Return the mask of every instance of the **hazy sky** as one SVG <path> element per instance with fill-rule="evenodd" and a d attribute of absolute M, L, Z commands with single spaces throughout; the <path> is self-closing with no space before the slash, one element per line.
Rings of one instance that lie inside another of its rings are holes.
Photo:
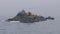
<path fill-rule="evenodd" d="M 60 11 L 60 0 L 0 0 L 0 16 L 7 16 L 8 15 L 9 16 L 16 15 L 19 11 L 23 9 L 28 10 L 35 13 L 41 13 L 43 15 L 52 15 L 52 13 L 55 17 L 55 15 L 59 15 Z"/>

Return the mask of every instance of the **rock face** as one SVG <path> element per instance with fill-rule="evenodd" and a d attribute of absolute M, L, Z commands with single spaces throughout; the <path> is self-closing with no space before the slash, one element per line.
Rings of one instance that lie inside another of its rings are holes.
<path fill-rule="evenodd" d="M 9 19 L 6 21 L 19 21 L 25 23 L 30 23 L 42 21 L 47 21 L 45 20 L 50 19 L 54 20 L 54 18 L 50 17 L 50 16 L 46 18 L 42 16 L 32 15 L 30 12 L 26 13 L 25 10 L 22 10 L 22 11 L 18 13 L 15 17 Z"/>

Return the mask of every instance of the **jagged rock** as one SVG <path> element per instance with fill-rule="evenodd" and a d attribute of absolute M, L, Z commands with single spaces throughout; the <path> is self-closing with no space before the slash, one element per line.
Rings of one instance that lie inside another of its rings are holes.
<path fill-rule="evenodd" d="M 51 19 L 54 20 L 54 18 L 49 16 L 50 17 L 45 18 L 47 19 Z"/>
<path fill-rule="evenodd" d="M 32 15 L 30 12 L 26 13 L 25 10 L 22 10 L 22 11 L 18 13 L 15 17 L 9 19 L 6 21 L 19 21 L 25 23 L 30 23 L 42 21 L 47 21 L 45 20 L 50 19 L 54 20 L 54 18 L 50 17 L 50 16 L 46 18 L 42 16 Z"/>

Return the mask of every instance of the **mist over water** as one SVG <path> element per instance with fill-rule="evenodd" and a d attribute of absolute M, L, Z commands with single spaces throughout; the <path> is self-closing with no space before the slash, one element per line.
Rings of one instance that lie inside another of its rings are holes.
<path fill-rule="evenodd" d="M 0 0 L 0 34 L 60 34 L 60 0 Z M 30 11 L 31 13 L 44 16 L 47 17 L 47 16 L 51 16 L 55 18 L 55 20 L 49 20 L 41 22 L 30 23 L 26 23 L 14 22 L 5 22 L 6 19 L 16 16 L 16 15 L 19 11 L 24 10 L 22 9 L 26 10 L 26 12 Z"/>

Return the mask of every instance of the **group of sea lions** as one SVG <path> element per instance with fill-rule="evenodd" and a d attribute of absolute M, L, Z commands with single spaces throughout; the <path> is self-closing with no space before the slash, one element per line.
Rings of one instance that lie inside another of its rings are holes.
<path fill-rule="evenodd" d="M 25 10 L 22 10 L 22 11 L 18 13 L 15 17 L 11 18 L 10 18 L 6 21 L 19 21 L 25 23 L 32 23 L 42 21 L 46 21 L 48 19 L 54 20 L 54 18 L 50 17 L 51 16 L 44 18 L 46 17 L 40 16 L 39 16 L 31 14 L 31 12 L 26 13 Z"/>

